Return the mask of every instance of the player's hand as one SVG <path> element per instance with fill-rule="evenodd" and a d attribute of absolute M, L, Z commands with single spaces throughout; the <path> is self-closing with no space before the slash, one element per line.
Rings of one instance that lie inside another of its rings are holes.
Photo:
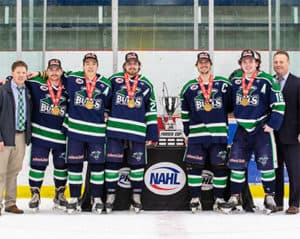
<path fill-rule="evenodd" d="M 27 75 L 28 79 L 30 79 L 36 77 L 40 75 L 40 72 L 28 72 Z"/>
<path fill-rule="evenodd" d="M 0 79 L 0 85 L 2 85 L 6 84 L 7 80 L 3 79 Z"/>
<path fill-rule="evenodd" d="M 155 141 L 147 140 L 146 142 L 146 146 L 157 146 L 157 142 Z"/>
<path fill-rule="evenodd" d="M 266 124 L 263 126 L 264 132 L 270 133 L 273 132 L 273 128 L 272 128 Z"/>
<path fill-rule="evenodd" d="M 5 146 L 4 147 L 4 142 L 2 140 L 0 143 L 0 151 L 3 151 Z"/>
<path fill-rule="evenodd" d="M 298 143 L 300 143 L 300 133 L 298 136 Z"/>

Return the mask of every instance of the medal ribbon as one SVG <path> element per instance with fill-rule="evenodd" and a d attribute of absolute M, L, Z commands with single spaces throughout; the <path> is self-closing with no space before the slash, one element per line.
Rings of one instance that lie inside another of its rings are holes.
<path fill-rule="evenodd" d="M 133 99 L 135 94 L 138 82 L 139 76 L 140 75 L 137 75 L 135 76 L 132 88 L 130 86 L 130 82 L 129 77 L 127 73 L 125 73 L 124 76 L 125 81 L 126 89 L 128 93 L 128 96 L 130 100 Z"/>
<path fill-rule="evenodd" d="M 242 79 L 242 83 L 243 97 L 247 97 L 250 89 L 251 89 L 252 86 L 255 79 L 258 74 L 258 71 L 255 71 L 250 78 L 248 85 L 246 85 L 246 74 L 243 74 Z"/>
<path fill-rule="evenodd" d="M 62 82 L 60 81 L 58 85 L 57 94 L 55 95 L 52 85 L 50 80 L 47 80 L 47 84 L 51 99 L 54 106 L 57 107 L 62 93 Z"/>
<path fill-rule="evenodd" d="M 210 100 L 211 93 L 212 91 L 213 81 L 213 77 L 214 76 L 210 75 L 209 80 L 208 88 L 207 91 L 204 85 L 204 81 L 202 77 L 200 75 L 198 78 L 198 82 L 200 86 L 202 93 L 205 99 L 205 101 L 207 104 Z"/>
<path fill-rule="evenodd" d="M 87 77 L 85 76 L 86 89 L 88 98 L 90 101 L 92 98 L 92 96 L 95 89 L 97 79 L 97 75 L 96 74 L 94 78 L 93 78 L 91 83 L 87 82 L 89 81 Z"/>

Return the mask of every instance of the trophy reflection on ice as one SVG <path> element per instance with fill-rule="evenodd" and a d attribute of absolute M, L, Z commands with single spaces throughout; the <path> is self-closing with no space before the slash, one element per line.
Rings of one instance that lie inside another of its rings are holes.
<path fill-rule="evenodd" d="M 180 101 L 178 96 L 169 96 L 165 82 L 163 82 L 163 95 L 161 98 L 161 103 L 163 107 L 164 114 L 162 117 L 162 121 L 165 129 L 160 131 L 160 136 L 158 145 L 161 146 L 184 146 L 184 141 L 182 129 L 179 129 L 177 125 L 174 121 L 173 119 L 174 113 L 179 106 L 180 105 Z"/>

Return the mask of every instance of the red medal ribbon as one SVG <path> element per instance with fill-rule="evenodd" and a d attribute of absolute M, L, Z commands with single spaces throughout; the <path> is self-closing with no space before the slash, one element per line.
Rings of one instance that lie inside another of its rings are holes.
<path fill-rule="evenodd" d="M 55 94 L 50 80 L 47 80 L 47 84 L 51 99 L 54 106 L 57 107 L 59 103 L 60 98 L 62 93 L 62 83 L 60 80 L 59 82 L 56 96 Z"/>
<path fill-rule="evenodd" d="M 242 83 L 243 97 L 247 97 L 250 89 L 251 89 L 252 86 L 255 79 L 258 74 L 258 71 L 255 71 L 250 78 L 248 85 L 246 85 L 246 74 L 243 74 L 242 79 Z"/>
<path fill-rule="evenodd" d="M 89 83 L 89 81 L 87 77 L 86 75 L 85 77 L 86 88 L 88 99 L 90 100 L 92 99 L 93 93 L 95 89 L 97 79 L 97 75 L 96 74 L 94 78 L 93 78 L 91 83 Z"/>
<path fill-rule="evenodd" d="M 130 100 L 133 99 L 135 94 L 138 82 L 139 76 L 138 74 L 135 76 L 132 88 L 130 86 L 130 82 L 129 77 L 127 73 L 125 73 L 124 76 L 125 81 L 126 89 L 128 93 L 128 96 Z"/>
<path fill-rule="evenodd" d="M 202 93 L 205 99 L 205 101 L 207 104 L 210 100 L 211 93 L 212 91 L 213 81 L 213 77 L 214 76 L 210 75 L 209 80 L 208 88 L 207 91 L 204 85 L 204 81 L 202 77 L 200 75 L 198 78 L 198 82 L 200 86 Z"/>

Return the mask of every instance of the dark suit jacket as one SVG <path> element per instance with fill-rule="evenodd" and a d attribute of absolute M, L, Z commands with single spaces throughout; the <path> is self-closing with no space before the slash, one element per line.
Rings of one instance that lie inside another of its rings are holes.
<path fill-rule="evenodd" d="M 15 105 L 13 93 L 11 86 L 11 79 L 7 83 L 0 87 L 0 141 L 3 141 L 5 146 L 15 146 L 15 134 L 16 130 L 15 123 Z M 25 141 L 27 145 L 30 144 L 31 136 L 31 114 L 32 108 L 31 97 L 27 88 L 25 88 L 26 102 L 27 106 L 26 111 L 26 119 L 27 117 L 26 124 Z"/>
<path fill-rule="evenodd" d="M 297 144 L 298 142 L 297 138 L 300 132 L 300 78 L 295 76 L 290 73 L 288 77 L 282 92 L 286 104 L 286 108 L 282 125 L 278 133 L 280 143 L 285 144 Z"/>

